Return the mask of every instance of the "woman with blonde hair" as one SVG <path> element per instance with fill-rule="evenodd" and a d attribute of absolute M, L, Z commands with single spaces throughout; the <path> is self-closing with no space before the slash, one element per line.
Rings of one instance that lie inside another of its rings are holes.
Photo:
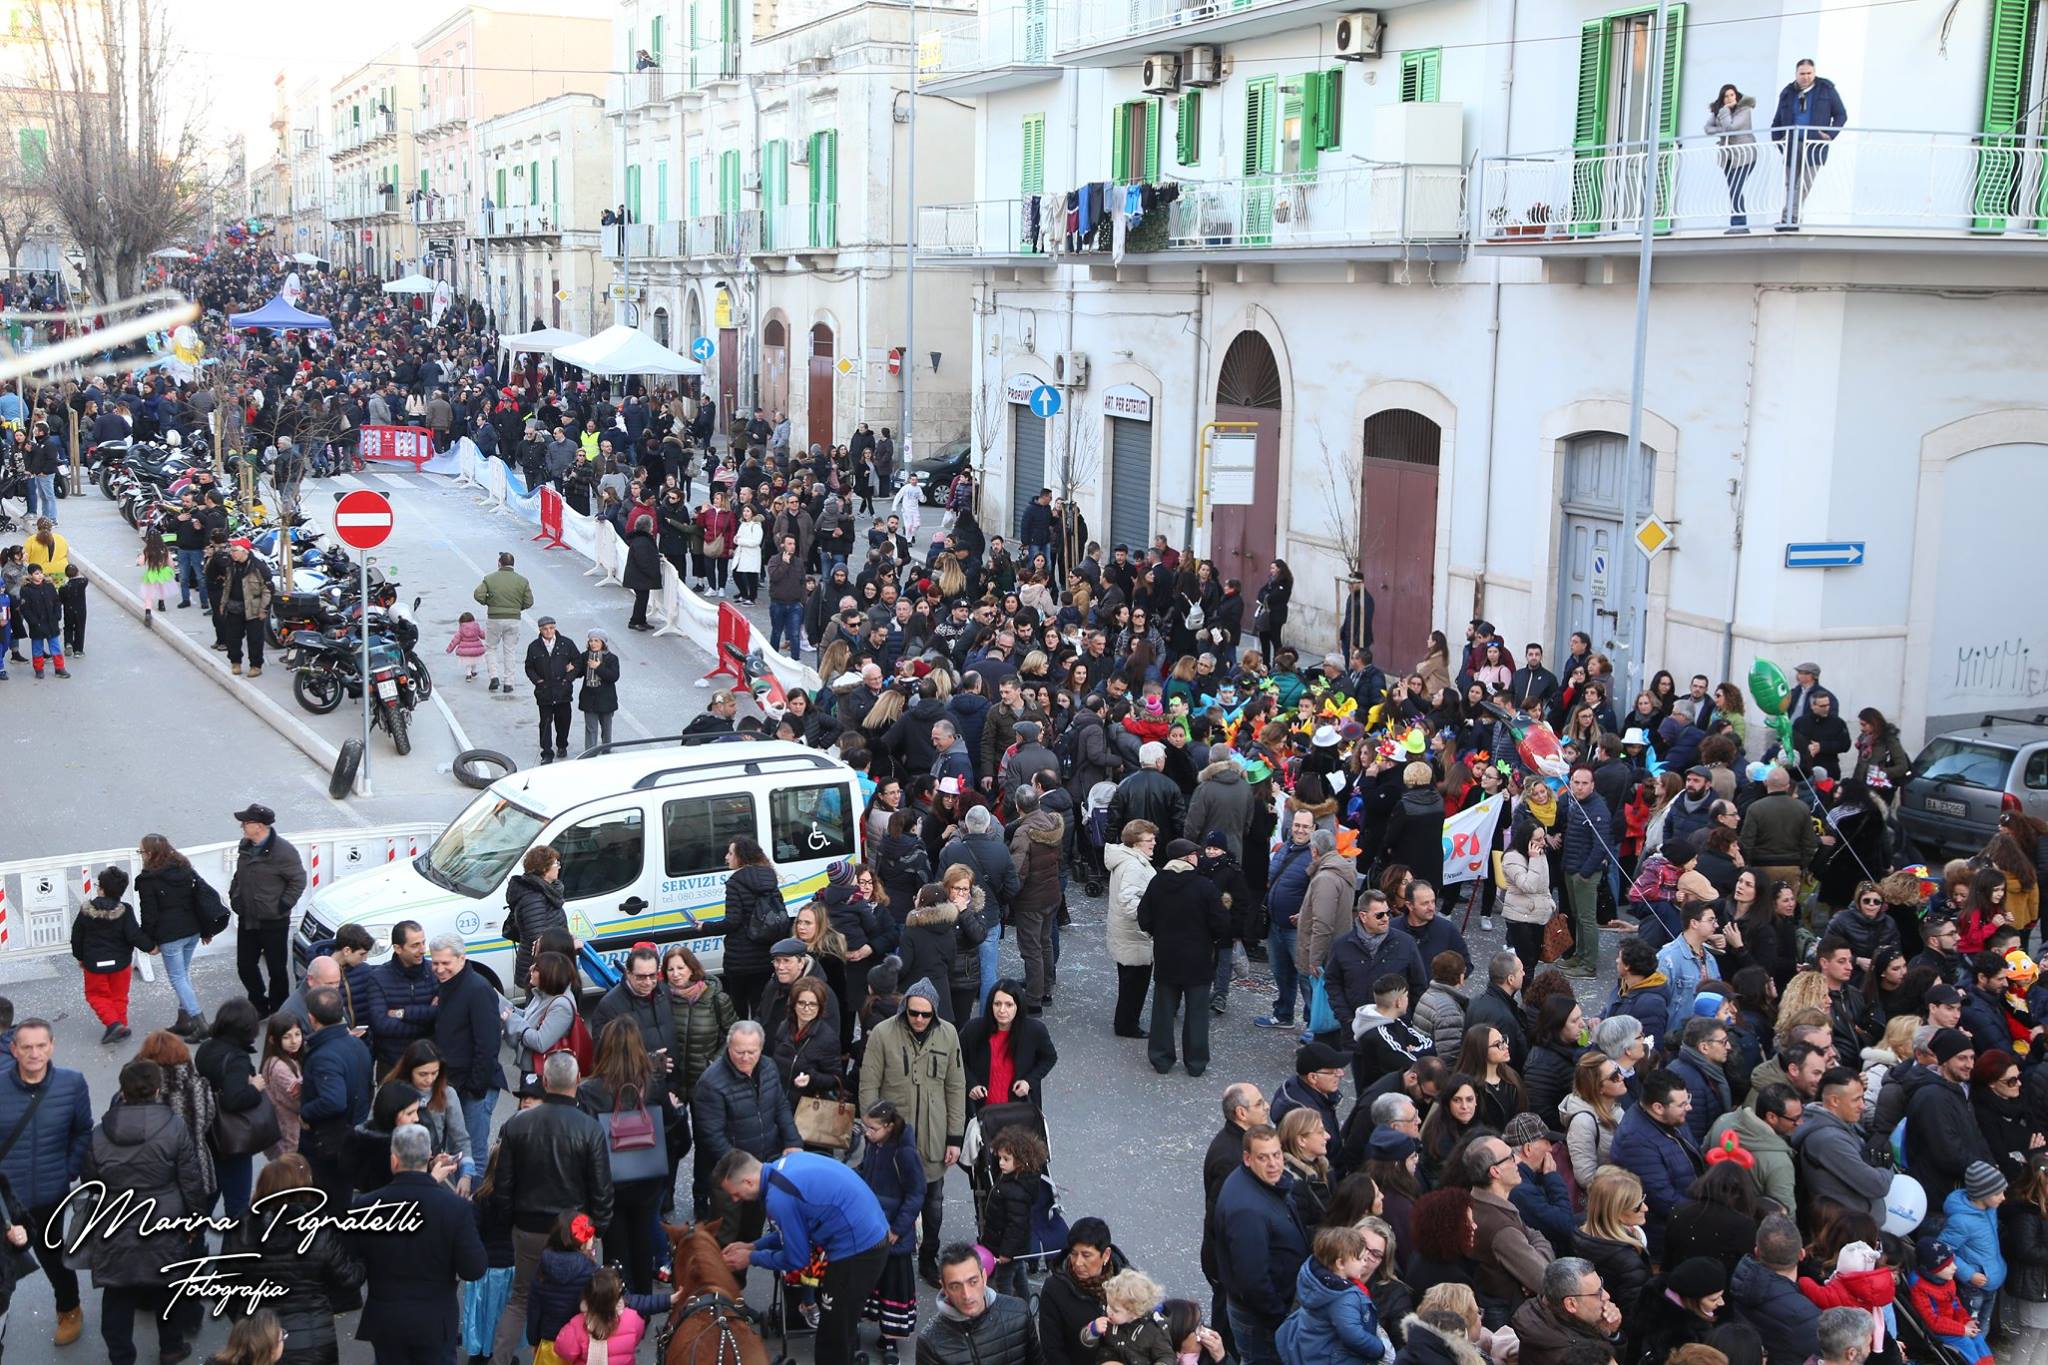
<path fill-rule="evenodd" d="M 1921 1016 L 1906 1014 L 1892 1017 L 1886 1024 L 1879 1045 L 1863 1048 L 1861 1056 L 1862 1076 L 1865 1086 L 1863 1118 L 1868 1123 L 1877 1112 L 1878 1098 L 1892 1069 L 1912 1060 L 1914 1035 L 1924 1022 Z"/>
<path fill-rule="evenodd" d="M 1104 858 L 1109 873 L 1106 906 L 1106 931 L 1108 951 L 1116 967 L 1118 985 L 1112 1028 L 1117 1037 L 1140 1038 L 1148 1036 L 1143 1024 L 1143 1012 L 1151 978 L 1153 941 L 1137 926 L 1137 908 L 1156 871 L 1152 860 L 1159 830 L 1150 820 L 1132 819 L 1123 826 L 1119 842 L 1106 847 Z"/>
<path fill-rule="evenodd" d="M 1827 981 L 1819 971 L 1808 969 L 1797 972 L 1781 993 L 1779 1010 L 1781 1036 L 1785 1033 L 1784 1020 L 1805 1010 L 1818 1010 L 1825 1018 L 1830 1014 L 1831 994 Z M 1843 1058 L 1842 1064 L 1849 1064 L 1851 1059 Z"/>
<path fill-rule="evenodd" d="M 1575 1065 L 1572 1092 L 1559 1103 L 1558 1113 L 1565 1135 L 1573 1178 L 1579 1189 L 1581 1202 L 1601 1167 L 1608 1161 L 1611 1146 L 1623 1113 L 1622 1099 L 1627 1095 L 1626 1078 L 1620 1065 L 1598 1049 L 1589 1049 L 1581 1054 Z"/>
<path fill-rule="evenodd" d="M 1649 1210 L 1640 1178 L 1622 1167 L 1604 1165 L 1587 1188 L 1585 1221 L 1573 1237 L 1573 1253 L 1592 1263 L 1614 1303 L 1626 1315 L 1632 1313 L 1643 1286 L 1652 1275 L 1645 1230 Z"/>
<path fill-rule="evenodd" d="M 1332 1196 L 1332 1176 L 1327 1154 L 1332 1135 L 1327 1130 L 1320 1115 L 1311 1108 L 1304 1106 L 1287 1111 L 1278 1126 L 1285 1169 L 1295 1177 L 1290 1198 L 1304 1228 L 1311 1237 L 1323 1223 Z"/>

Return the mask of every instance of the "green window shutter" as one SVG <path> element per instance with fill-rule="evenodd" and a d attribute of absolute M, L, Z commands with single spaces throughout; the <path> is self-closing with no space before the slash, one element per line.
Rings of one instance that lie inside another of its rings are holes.
<path fill-rule="evenodd" d="M 1145 135 L 1143 155 L 1142 180 L 1146 183 L 1156 183 L 1160 177 L 1160 133 L 1163 105 L 1161 100 L 1154 98 L 1141 102 L 1140 109 L 1145 121 Z"/>
<path fill-rule="evenodd" d="M 1200 91 L 1188 91 L 1179 96 L 1177 112 L 1176 161 L 1184 168 L 1198 164 L 1200 157 Z"/>
<path fill-rule="evenodd" d="M 19 156 L 23 169 L 31 174 L 37 174 L 46 169 L 48 157 L 48 130 L 36 128 L 22 128 L 19 134 Z"/>
<path fill-rule="evenodd" d="M 500 167 L 496 172 L 495 179 L 496 196 L 495 201 L 497 207 L 501 209 L 509 207 L 507 172 L 505 168 Z"/>
<path fill-rule="evenodd" d="M 1316 118 L 1317 146 L 1319 150 L 1328 150 L 1337 147 L 1341 143 L 1342 83 L 1343 68 L 1339 67 L 1324 72 L 1317 88 L 1317 114 Z"/>
<path fill-rule="evenodd" d="M 1290 93 L 1287 100 L 1286 118 L 1290 121 L 1298 120 L 1300 138 L 1297 156 L 1299 171 L 1306 173 L 1315 171 L 1319 163 L 1319 153 L 1322 143 L 1318 123 L 1322 77 L 1321 72 L 1307 72 L 1298 77 L 1300 88 L 1298 93 Z"/>
<path fill-rule="evenodd" d="M 1683 67 L 1683 51 L 1687 5 L 1683 3 L 1670 3 L 1668 7 L 1664 43 L 1661 100 L 1660 138 L 1673 139 L 1679 136 L 1681 87 Z"/>
<path fill-rule="evenodd" d="M 665 222 L 669 220 L 669 162 L 664 160 L 657 164 L 656 216 L 656 221 Z"/>
<path fill-rule="evenodd" d="M 541 164 L 536 160 L 529 163 L 529 205 L 538 205 L 541 201 L 539 169 Z"/>
<path fill-rule="evenodd" d="M 1274 153 L 1274 118 L 1276 99 L 1276 78 L 1270 76 L 1248 83 L 1246 93 L 1245 141 L 1242 168 L 1246 175 L 1270 173 L 1273 169 Z"/>
<path fill-rule="evenodd" d="M 558 163 L 558 158 L 551 158 L 549 165 L 549 204 L 558 208 L 560 200 L 559 192 Z M 664 174 L 666 167 L 664 163 Z"/>
<path fill-rule="evenodd" d="M 1582 23 L 1573 145 L 1576 153 L 1570 212 L 1571 230 L 1576 233 L 1597 232 L 1602 211 L 1601 186 L 1603 171 L 1600 149 L 1607 136 L 1610 19 L 1602 18 Z M 1503 206 L 1511 218 L 1524 214 L 1529 206 L 1514 204 Z"/>
<path fill-rule="evenodd" d="M 664 18 L 658 15 L 652 18 L 649 54 L 658 65 L 663 57 Z"/>
<path fill-rule="evenodd" d="M 1020 193 L 1029 196 L 1043 191 L 1043 161 L 1045 117 L 1042 113 L 1026 117 L 1023 121 L 1020 143 L 1021 176 L 1020 181 Z"/>
<path fill-rule="evenodd" d="M 700 84 L 699 51 L 699 21 L 698 0 L 690 0 L 687 9 L 687 19 L 686 48 L 688 68 L 688 80 L 693 89 Z"/>
<path fill-rule="evenodd" d="M 430 189 L 429 172 L 427 168 L 421 168 L 418 173 L 419 177 L 419 188 L 422 193 L 426 192 Z"/>
<path fill-rule="evenodd" d="M 2032 49 L 2031 17 L 2035 7 L 2031 0 L 1992 0 L 1983 108 L 1983 141 L 1976 172 L 1973 229 L 1986 232 L 2004 232 L 2020 173 L 2020 157 L 2011 149 L 2017 142 L 2016 132 L 2026 113 L 2026 85 Z"/>
<path fill-rule="evenodd" d="M 688 217 L 694 218 L 700 215 L 701 158 L 693 157 L 688 159 L 686 171 L 688 179 L 687 202 Z"/>
<path fill-rule="evenodd" d="M 826 168 L 825 184 L 827 211 L 827 233 L 823 245 L 836 246 L 836 208 L 838 196 L 837 157 L 837 130 L 827 130 L 821 133 L 821 151 L 825 154 Z"/>
<path fill-rule="evenodd" d="M 1441 48 L 1429 48 L 1402 53 L 1400 102 L 1436 102 L 1439 98 L 1439 85 L 1441 58 Z"/>
<path fill-rule="evenodd" d="M 736 215 L 739 210 L 740 190 L 740 153 L 736 150 L 729 150 L 721 153 L 719 178 L 720 210 L 721 214 Z"/>
<path fill-rule="evenodd" d="M 784 158 L 784 142 L 780 139 L 770 139 L 763 144 L 760 156 L 760 194 L 762 225 L 761 240 L 763 247 L 773 247 L 776 243 L 776 208 L 779 201 L 777 193 L 777 171 Z"/>
<path fill-rule="evenodd" d="M 1128 148 L 1131 105 L 1125 102 L 1114 108 L 1111 166 L 1111 179 L 1120 182 L 1128 177 Z"/>

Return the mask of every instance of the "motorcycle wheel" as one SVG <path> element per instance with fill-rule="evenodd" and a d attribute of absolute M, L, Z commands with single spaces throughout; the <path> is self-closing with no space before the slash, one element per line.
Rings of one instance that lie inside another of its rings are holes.
<path fill-rule="evenodd" d="M 110 460 L 102 463 L 97 472 L 97 483 L 103 495 L 110 500 L 114 499 L 113 479 L 114 463 Z"/>
<path fill-rule="evenodd" d="M 390 731 L 396 751 L 401 756 L 409 755 L 412 747 L 409 731 L 409 713 L 401 707 L 394 704 L 387 708 L 386 715 L 387 727 Z"/>
<path fill-rule="evenodd" d="M 321 670 L 301 670 L 295 674 L 293 684 L 294 698 L 302 708 L 313 714 L 324 715 L 336 710 L 342 701 L 343 689 L 340 679 L 332 672 Z"/>
<path fill-rule="evenodd" d="M 433 684 L 429 671 L 417 655 L 409 655 L 409 663 L 419 700 L 424 702 L 432 698 Z"/>
<path fill-rule="evenodd" d="M 133 499 L 123 499 L 120 510 L 124 520 L 133 528 L 139 528 L 139 511 Z"/>

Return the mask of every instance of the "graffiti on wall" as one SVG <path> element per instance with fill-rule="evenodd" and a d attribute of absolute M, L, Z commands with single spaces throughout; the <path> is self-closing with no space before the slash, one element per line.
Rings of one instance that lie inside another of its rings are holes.
<path fill-rule="evenodd" d="M 1996 703 L 2028 702 L 2048 696 L 2048 662 L 2023 635 L 1956 645 L 1943 687 L 1937 687 L 1936 703 L 1951 702 L 1965 704 L 1981 701 Z"/>

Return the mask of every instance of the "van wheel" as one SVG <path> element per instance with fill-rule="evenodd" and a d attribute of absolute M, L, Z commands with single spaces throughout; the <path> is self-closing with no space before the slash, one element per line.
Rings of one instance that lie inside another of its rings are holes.
<path fill-rule="evenodd" d="M 361 740 L 352 738 L 342 743 L 328 786 L 330 798 L 338 801 L 347 797 L 351 792 L 363 759 L 364 749 Z"/>
<path fill-rule="evenodd" d="M 518 765 L 513 759 L 499 752 L 481 749 L 470 749 L 457 756 L 453 765 L 454 776 L 462 785 L 474 789 L 486 789 L 495 781 L 518 770 Z"/>

